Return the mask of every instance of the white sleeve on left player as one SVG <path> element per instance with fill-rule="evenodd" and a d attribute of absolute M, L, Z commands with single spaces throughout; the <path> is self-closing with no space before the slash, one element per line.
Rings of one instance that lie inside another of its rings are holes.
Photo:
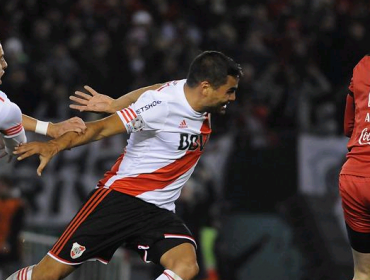
<path fill-rule="evenodd" d="M 9 101 L 5 103 L 6 107 L 2 113 L 2 118 L 0 124 L 0 131 L 3 135 L 5 146 L 5 151 L 10 155 L 12 155 L 13 149 L 21 143 L 27 142 L 27 140 L 24 129 L 22 125 L 22 114 L 20 108 L 14 103 Z"/>
<path fill-rule="evenodd" d="M 125 126 L 128 133 L 136 132 L 143 130 L 158 130 L 162 129 L 166 121 L 168 114 L 168 110 L 167 101 L 161 99 L 157 91 L 148 91 L 143 94 L 140 97 L 137 101 L 126 108 L 117 112 L 122 121 Z"/>
<path fill-rule="evenodd" d="M 5 150 L 8 155 L 12 155 L 13 152 L 15 147 L 22 143 L 26 143 L 27 141 L 27 140 L 24 129 L 23 128 L 22 132 L 17 135 L 12 137 L 8 136 L 3 136 L 5 146 Z"/>

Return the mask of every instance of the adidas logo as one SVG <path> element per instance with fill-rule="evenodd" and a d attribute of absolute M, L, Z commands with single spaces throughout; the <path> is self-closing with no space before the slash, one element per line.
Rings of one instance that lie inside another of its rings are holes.
<path fill-rule="evenodd" d="M 187 128 L 188 127 L 187 124 L 185 120 L 184 120 L 179 124 L 179 128 Z"/>

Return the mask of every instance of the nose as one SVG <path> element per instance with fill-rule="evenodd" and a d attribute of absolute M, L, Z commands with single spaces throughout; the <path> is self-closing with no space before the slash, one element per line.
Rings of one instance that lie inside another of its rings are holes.
<path fill-rule="evenodd" d="M 2 68 L 5 69 L 9 66 L 8 65 L 6 61 L 5 60 L 4 58 Z"/>
<path fill-rule="evenodd" d="M 229 95 L 229 101 L 235 101 L 236 100 L 236 96 L 235 92 Z"/>

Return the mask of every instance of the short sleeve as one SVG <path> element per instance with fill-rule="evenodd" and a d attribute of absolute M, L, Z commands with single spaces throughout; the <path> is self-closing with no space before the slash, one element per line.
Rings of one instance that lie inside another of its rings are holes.
<path fill-rule="evenodd" d="M 125 126 L 128 133 L 136 132 L 144 130 L 158 130 L 162 129 L 165 123 L 168 113 L 168 109 L 167 102 L 160 97 L 160 93 L 156 91 L 148 91 L 142 94 L 138 100 L 127 108 L 119 111 L 117 113 Z"/>
<path fill-rule="evenodd" d="M 9 101 L 4 104 L 4 107 L 1 113 L 0 132 L 7 136 L 13 136 L 18 134 L 23 130 L 22 121 L 22 113 L 20 109 L 15 103 Z"/>

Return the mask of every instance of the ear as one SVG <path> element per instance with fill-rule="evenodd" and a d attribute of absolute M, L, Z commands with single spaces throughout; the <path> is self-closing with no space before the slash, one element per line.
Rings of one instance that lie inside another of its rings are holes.
<path fill-rule="evenodd" d="M 200 87 L 201 89 L 202 95 L 207 96 L 210 92 L 210 91 L 212 88 L 209 82 L 208 81 L 204 81 L 200 83 Z"/>

